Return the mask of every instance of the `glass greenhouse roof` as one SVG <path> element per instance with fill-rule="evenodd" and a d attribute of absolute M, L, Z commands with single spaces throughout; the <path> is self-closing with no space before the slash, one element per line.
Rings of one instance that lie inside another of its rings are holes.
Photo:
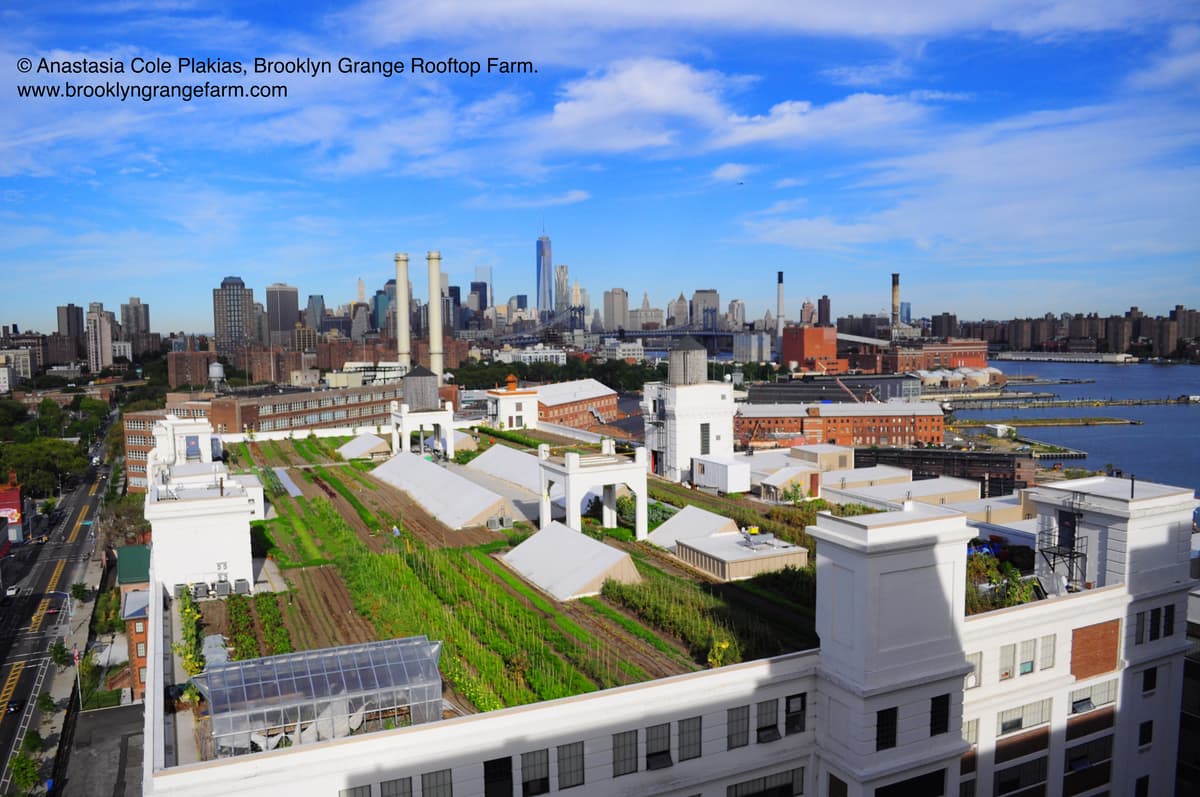
<path fill-rule="evenodd" d="M 442 643 L 418 636 L 230 662 L 210 668 L 192 678 L 207 701 L 216 757 L 238 755 L 273 748 L 279 743 L 295 744 L 340 737 L 370 729 L 372 718 L 390 717 L 403 724 L 433 721 L 441 718 L 441 681 L 438 666 Z"/>

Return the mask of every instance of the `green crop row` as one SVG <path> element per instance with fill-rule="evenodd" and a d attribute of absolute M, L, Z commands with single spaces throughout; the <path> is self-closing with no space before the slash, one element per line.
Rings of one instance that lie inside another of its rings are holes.
<path fill-rule="evenodd" d="M 225 598 L 226 618 L 229 630 L 229 640 L 232 651 L 230 656 L 232 660 L 242 660 L 256 658 L 260 655 L 257 639 L 254 633 L 254 623 L 249 601 L 244 595 L 234 594 Z"/>
<path fill-rule="evenodd" d="M 646 642 L 660 651 L 679 659 L 679 653 L 675 648 L 663 640 L 660 635 L 654 633 L 641 624 L 631 619 L 602 601 L 593 597 L 584 597 L 579 600 L 600 615 L 615 623 L 632 635 Z"/>
<path fill-rule="evenodd" d="M 293 652 L 294 648 L 280 611 L 277 597 L 274 593 L 263 592 L 255 595 L 253 601 L 254 607 L 267 648 L 267 655 L 275 655 Z"/>
<path fill-rule="evenodd" d="M 324 467 L 318 466 L 312 469 L 350 504 L 367 527 L 372 530 L 378 530 L 382 527 L 379 521 L 372 512 L 365 507 L 353 493 L 341 480 L 334 476 Z"/>
<path fill-rule="evenodd" d="M 295 438 L 291 441 L 295 451 L 308 462 L 312 464 L 319 464 L 324 458 L 313 450 L 312 443 L 313 438 L 306 439 L 300 438 Z"/>

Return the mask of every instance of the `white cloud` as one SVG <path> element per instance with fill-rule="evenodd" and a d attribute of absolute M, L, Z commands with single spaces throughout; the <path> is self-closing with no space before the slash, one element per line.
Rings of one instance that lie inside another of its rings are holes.
<path fill-rule="evenodd" d="M 784 189 L 802 186 L 807 184 L 808 181 L 803 179 L 788 177 L 790 178 L 781 178 L 774 183 L 774 187 L 777 189 Z"/>
<path fill-rule="evenodd" d="M 710 176 L 713 180 L 721 182 L 741 182 L 747 175 L 753 171 L 755 167 L 746 164 L 734 163 L 724 163 L 713 170 Z"/>
<path fill-rule="evenodd" d="M 835 67 L 823 70 L 821 74 L 836 85 L 855 87 L 876 87 L 884 84 L 909 79 L 912 74 L 911 68 L 899 59 L 883 63 Z"/>
<path fill-rule="evenodd" d="M 930 138 L 919 151 L 866 164 L 871 174 L 853 187 L 856 196 L 841 199 L 880 210 L 837 213 L 820 210 L 803 217 L 750 218 L 745 226 L 762 241 L 805 248 L 841 250 L 898 242 L 929 249 L 958 264 L 1010 262 L 1111 262 L 1114 258 L 1188 253 L 1200 250 L 1200 212 L 1194 203 L 1195 185 L 1200 184 L 1200 167 L 1180 165 L 1177 158 L 1200 143 L 1200 112 L 1167 106 L 1126 104 L 1027 114 L 953 135 Z"/>
<path fill-rule="evenodd" d="M 859 93 L 822 106 L 814 106 L 811 102 L 789 100 L 774 105 L 766 115 L 730 117 L 728 128 L 716 137 L 715 147 L 727 147 L 763 143 L 770 143 L 788 146 L 803 146 L 818 140 L 843 143 L 852 140 L 865 144 L 879 132 L 886 131 L 890 137 L 886 143 L 895 143 L 893 136 L 902 128 L 921 119 L 926 114 L 923 107 L 906 99 L 876 94 Z"/>
<path fill-rule="evenodd" d="M 570 32 L 652 30 L 666 31 L 751 32 L 884 39 L 938 36 L 989 29 L 1038 36 L 1077 32 L 1124 31 L 1144 23 L 1195 18 L 1194 10 L 1172 0 L 992 0 L 980 3 L 948 3 L 941 0 L 916 0 L 901 4 L 886 0 L 853 0 L 837 3 L 783 3 L 773 0 L 698 3 L 693 0 L 572 0 L 568 3 L 532 0 L 499 4 L 490 0 L 444 0 L 435 4 L 418 0 L 369 0 L 338 17 L 373 41 L 392 43 L 423 39 L 506 40 L 524 31 L 538 31 L 549 48 Z"/>
<path fill-rule="evenodd" d="M 1172 32 L 1167 50 L 1152 61 L 1149 66 L 1132 74 L 1127 82 L 1132 88 L 1140 90 L 1156 90 L 1181 86 L 1195 91 L 1200 90 L 1200 26 L 1181 26 Z"/>
<path fill-rule="evenodd" d="M 465 203 L 466 207 L 486 209 L 523 209 L 558 206 L 574 204 L 590 199 L 590 194 L 586 191 L 578 189 L 572 189 L 558 195 L 544 196 L 520 196 L 511 194 L 497 195 L 485 194 L 474 197 Z"/>

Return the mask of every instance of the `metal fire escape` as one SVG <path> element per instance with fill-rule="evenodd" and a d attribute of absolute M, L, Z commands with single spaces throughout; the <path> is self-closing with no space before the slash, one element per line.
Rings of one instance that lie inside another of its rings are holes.
<path fill-rule="evenodd" d="M 1088 537 L 1079 533 L 1078 523 L 1081 517 L 1084 500 L 1081 494 L 1073 493 L 1065 506 L 1059 509 L 1057 524 L 1052 518 L 1039 518 L 1038 549 L 1056 579 L 1065 577 L 1067 590 L 1073 592 L 1086 588 L 1086 566 L 1088 550 Z"/>

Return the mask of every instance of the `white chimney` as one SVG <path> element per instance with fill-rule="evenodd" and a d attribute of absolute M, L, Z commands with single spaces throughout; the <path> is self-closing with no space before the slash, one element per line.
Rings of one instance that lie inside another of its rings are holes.
<path fill-rule="evenodd" d="M 408 259 L 407 253 L 395 253 L 394 258 L 396 272 L 395 307 L 398 362 L 406 371 L 411 369 L 410 314 L 411 301 L 409 294 Z"/>
<path fill-rule="evenodd" d="M 430 290 L 430 294 L 428 310 L 428 319 L 430 342 L 430 369 L 438 378 L 439 386 L 444 368 L 443 355 L 443 339 L 440 252 L 433 249 L 427 253 L 428 275 Z"/>

